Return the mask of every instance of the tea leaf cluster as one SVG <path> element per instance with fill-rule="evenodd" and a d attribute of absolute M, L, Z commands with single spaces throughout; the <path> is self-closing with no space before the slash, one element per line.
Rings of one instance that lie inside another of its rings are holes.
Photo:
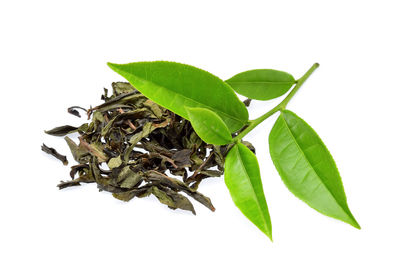
<path fill-rule="evenodd" d="M 332 156 L 315 131 L 302 119 L 294 113 L 286 109 L 287 104 L 302 85 L 319 65 L 315 63 L 298 81 L 290 73 L 269 69 L 257 69 L 240 73 L 225 81 L 208 72 L 192 66 L 173 62 L 156 61 L 124 64 L 108 63 L 112 69 L 124 77 L 136 88 L 151 100 L 190 121 L 194 129 L 201 139 L 210 144 L 219 145 L 229 145 L 230 149 L 225 158 L 225 181 L 234 202 L 244 215 L 272 240 L 272 226 L 262 184 L 259 165 L 255 154 L 242 144 L 242 138 L 263 121 L 276 112 L 280 113 L 269 135 L 269 145 L 271 158 L 284 183 L 292 193 L 313 208 L 323 214 L 343 221 L 359 229 L 360 227 L 348 206 L 341 178 Z M 238 99 L 237 93 L 252 99 L 264 101 L 274 99 L 288 93 L 285 99 L 271 110 L 251 121 L 246 106 Z"/>

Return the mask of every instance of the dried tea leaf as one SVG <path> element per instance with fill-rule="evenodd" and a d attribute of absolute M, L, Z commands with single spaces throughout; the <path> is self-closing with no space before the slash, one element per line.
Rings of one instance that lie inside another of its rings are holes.
<path fill-rule="evenodd" d="M 157 152 L 165 156 L 171 157 L 173 156 L 173 152 L 170 150 L 162 146 L 156 141 L 142 141 L 141 143 L 141 147 L 150 152 Z M 139 147 L 138 144 L 137 146 Z"/>
<path fill-rule="evenodd" d="M 160 202 L 168 206 L 169 208 L 174 209 L 181 209 L 190 211 L 195 215 L 196 213 L 192 204 L 186 197 L 175 192 L 171 190 L 165 189 L 165 191 L 159 189 L 155 186 L 153 186 L 151 191 L 153 195 L 155 195 Z"/>
<path fill-rule="evenodd" d="M 118 95 L 122 94 L 131 93 L 137 92 L 137 91 L 130 83 L 124 82 L 113 82 L 112 85 L 113 90 L 114 94 L 114 95 Z"/>
<path fill-rule="evenodd" d="M 93 113 L 93 121 L 97 121 L 101 123 L 105 122 L 105 119 L 102 113 L 98 111 L 97 111 Z"/>
<path fill-rule="evenodd" d="M 111 158 L 108 162 L 108 167 L 111 169 L 119 167 L 122 163 L 121 155 L 117 157 Z"/>
<path fill-rule="evenodd" d="M 249 107 L 252 100 L 252 99 L 249 98 L 243 101 L 243 102 L 247 108 L 248 107 Z"/>
<path fill-rule="evenodd" d="M 204 170 L 200 171 L 200 174 L 211 177 L 220 177 L 223 173 L 221 171 L 215 170 Z"/>
<path fill-rule="evenodd" d="M 212 203 L 210 199 L 211 198 L 209 198 L 198 192 L 186 191 L 184 192 L 186 193 L 205 206 L 210 209 L 210 210 L 214 212 L 215 210 L 215 208 Z"/>
<path fill-rule="evenodd" d="M 57 136 L 64 136 L 68 134 L 76 132 L 78 129 L 79 128 L 75 127 L 69 125 L 66 125 L 62 126 L 56 127 L 50 130 L 45 131 L 45 133 L 50 135 Z"/>
<path fill-rule="evenodd" d="M 113 193 L 113 197 L 114 197 L 119 200 L 127 202 L 134 198 L 135 197 L 145 197 L 150 195 L 152 187 L 146 186 L 145 187 L 137 188 L 127 191 L 115 193 Z"/>
<path fill-rule="evenodd" d="M 90 115 L 93 111 L 101 109 L 108 108 L 113 105 L 117 103 L 119 104 L 123 104 L 138 100 L 142 100 L 143 103 L 147 98 L 139 93 L 138 95 L 136 91 L 133 92 L 131 92 L 124 94 L 119 95 L 100 105 L 95 107 L 88 110 L 88 115 Z"/>
<path fill-rule="evenodd" d="M 73 180 L 75 176 L 78 172 L 81 175 L 85 173 L 85 169 L 89 169 L 89 166 L 86 164 L 80 164 L 72 166 L 71 167 L 70 175 Z"/>
<path fill-rule="evenodd" d="M 172 160 L 174 160 L 176 165 L 180 167 L 190 167 L 193 163 L 190 158 L 193 151 L 192 149 L 184 149 L 177 152 L 172 156 Z"/>
<path fill-rule="evenodd" d="M 87 123 L 82 124 L 78 129 L 78 131 L 81 135 L 83 133 L 87 133 L 89 129 L 89 124 Z"/>
<path fill-rule="evenodd" d="M 129 176 L 120 184 L 120 187 L 123 188 L 130 189 L 138 185 L 143 179 L 141 175 L 139 173 L 131 172 Z"/>
<path fill-rule="evenodd" d="M 143 103 L 144 106 L 149 108 L 154 114 L 157 118 L 161 118 L 162 116 L 162 108 L 158 105 L 149 99 Z"/>
<path fill-rule="evenodd" d="M 66 156 L 62 155 L 59 153 L 53 148 L 49 147 L 44 144 L 43 144 L 41 148 L 44 152 L 53 156 L 59 160 L 65 165 L 68 165 L 68 161 Z"/>
<path fill-rule="evenodd" d="M 76 186 L 80 186 L 81 185 L 79 181 L 75 180 L 71 180 L 73 181 L 66 181 L 68 182 L 61 181 L 57 186 L 60 190 L 63 189 L 70 187 Z"/>
<path fill-rule="evenodd" d="M 74 106 L 70 107 L 67 109 L 68 113 L 69 113 L 80 118 L 81 116 L 79 112 L 78 113 L 77 109 L 80 109 L 86 112 L 87 114 L 87 110 L 81 107 L 77 106 Z"/>
<path fill-rule="evenodd" d="M 75 160 L 79 163 L 86 163 L 88 159 L 84 158 L 90 153 L 87 150 L 77 145 L 73 140 L 68 137 L 65 137 L 65 139 Z"/>
<path fill-rule="evenodd" d="M 242 145 L 243 144 L 248 148 L 255 154 L 257 154 L 254 152 L 256 152 L 255 148 L 250 142 L 246 141 L 242 141 Z"/>
<path fill-rule="evenodd" d="M 129 189 L 133 188 L 141 182 L 143 178 L 139 172 L 133 172 L 129 166 L 125 166 L 121 171 L 116 180 L 116 181 L 119 185 L 119 187 Z"/>
<path fill-rule="evenodd" d="M 90 144 L 85 141 L 80 137 L 80 146 L 78 147 L 81 147 L 85 149 L 92 155 L 98 158 L 99 162 L 104 162 L 108 160 L 108 158 L 106 154 L 103 151 L 104 146 L 101 143 L 95 142 L 91 144 Z"/>

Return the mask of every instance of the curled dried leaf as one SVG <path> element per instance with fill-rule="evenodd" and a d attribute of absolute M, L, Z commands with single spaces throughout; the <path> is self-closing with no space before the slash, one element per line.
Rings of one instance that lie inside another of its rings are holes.
<path fill-rule="evenodd" d="M 53 156 L 59 160 L 65 165 L 68 165 L 68 161 L 66 156 L 62 155 L 59 153 L 53 148 L 49 147 L 44 144 L 43 144 L 41 148 L 44 152 Z"/>

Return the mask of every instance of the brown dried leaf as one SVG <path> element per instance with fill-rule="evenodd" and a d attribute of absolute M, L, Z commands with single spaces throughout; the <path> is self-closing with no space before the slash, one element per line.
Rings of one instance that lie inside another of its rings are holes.
<path fill-rule="evenodd" d="M 41 148 L 44 152 L 53 156 L 62 162 L 65 166 L 68 165 L 68 161 L 66 156 L 62 155 L 59 153 L 53 148 L 49 147 L 44 144 L 43 144 Z"/>
<path fill-rule="evenodd" d="M 50 130 L 45 131 L 45 133 L 50 135 L 57 136 L 64 136 L 68 134 L 76 132 L 78 129 L 78 127 L 74 127 L 69 125 L 66 125 L 62 126 L 56 127 Z"/>
<path fill-rule="evenodd" d="M 169 189 L 163 188 L 163 190 L 160 189 L 155 186 L 153 186 L 151 191 L 153 195 L 155 195 L 160 202 L 168 206 L 169 208 L 174 209 L 179 209 L 191 211 L 195 216 L 197 214 L 196 213 L 192 204 L 185 196 L 181 195 L 180 194 Z"/>

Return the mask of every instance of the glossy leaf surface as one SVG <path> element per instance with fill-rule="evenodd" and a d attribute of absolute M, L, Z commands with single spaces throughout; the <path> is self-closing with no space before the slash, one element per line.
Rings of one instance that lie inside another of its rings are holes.
<path fill-rule="evenodd" d="M 232 138 L 229 129 L 219 116 L 215 113 L 207 109 L 201 108 L 192 108 L 186 107 L 189 119 L 195 131 L 201 139 L 203 139 L 206 143 L 218 145 L 223 145 L 228 144 L 232 142 Z"/>
<path fill-rule="evenodd" d="M 155 62 L 141 62 L 126 64 L 115 64 L 109 63 L 110 68 L 124 77 L 136 88 L 146 96 L 158 104 L 174 112 L 187 119 L 189 118 L 184 106 L 206 108 L 213 111 L 219 115 L 228 127 L 231 132 L 236 131 L 246 124 L 248 119 L 248 113 L 246 107 L 239 99 L 230 86 L 217 77 L 206 71 L 188 65 L 172 62 L 157 61 Z"/>
<path fill-rule="evenodd" d="M 296 82 L 292 75 L 285 72 L 269 69 L 258 69 L 243 72 L 236 75 L 226 81 L 234 90 L 240 94 L 252 99 L 261 100 L 269 100 L 280 96 L 287 92 L 292 86 Z"/>
<path fill-rule="evenodd" d="M 229 152 L 226 157 L 225 166 L 225 182 L 230 192 L 232 198 L 234 202 L 244 215 L 272 240 L 272 227 L 269 213 L 263 189 L 258 162 L 256 156 L 247 147 L 240 143 L 234 146 Z"/>
<path fill-rule="evenodd" d="M 282 112 L 272 129 L 269 137 L 270 153 L 275 166 L 284 182 L 290 191 L 299 198 L 305 202 L 311 207 L 326 215 L 343 221 L 350 224 L 356 228 L 360 228 L 348 207 L 346 197 L 341 179 L 335 163 L 330 153 L 317 134 L 307 123 L 292 112 L 287 110 Z"/>

